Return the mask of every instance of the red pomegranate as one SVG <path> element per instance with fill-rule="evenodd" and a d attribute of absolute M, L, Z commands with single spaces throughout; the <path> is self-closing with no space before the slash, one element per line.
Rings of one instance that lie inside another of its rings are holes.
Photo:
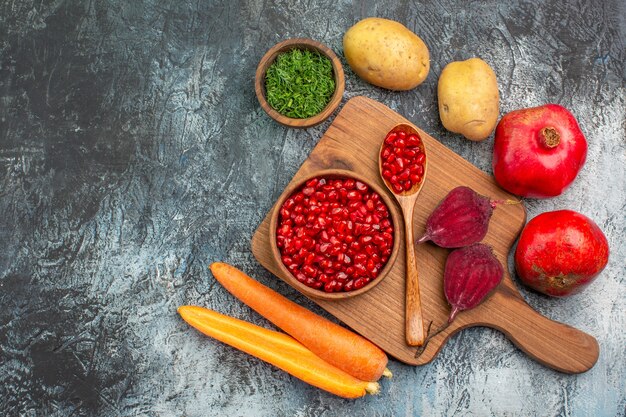
<path fill-rule="evenodd" d="M 525 227 L 521 234 L 515 254 L 515 264 L 517 273 L 524 284 L 544 294 L 557 297 L 564 297 L 580 292 L 595 279 L 608 263 L 609 249 L 607 239 L 599 227 L 589 218 L 579 213 L 569 210 L 561 210 L 541 214 L 530 221 Z"/>
<path fill-rule="evenodd" d="M 574 117 L 568 110 L 558 104 L 548 104 L 539 107 L 517 110 L 504 115 L 496 127 L 493 154 L 493 169 L 495 178 L 501 187 L 514 194 L 526 197 L 543 198 L 558 196 L 571 184 L 584 164 L 587 152 L 587 142 Z"/>

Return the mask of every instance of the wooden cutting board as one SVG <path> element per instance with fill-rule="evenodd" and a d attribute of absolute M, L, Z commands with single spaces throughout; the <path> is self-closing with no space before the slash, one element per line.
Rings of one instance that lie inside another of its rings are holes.
<path fill-rule="evenodd" d="M 507 271 L 502 282 L 491 297 L 476 309 L 460 313 L 452 324 L 430 339 L 423 350 L 406 345 L 404 332 L 405 268 L 404 244 L 395 263 L 389 275 L 373 289 L 357 297 L 338 301 L 313 300 L 330 313 L 397 359 L 408 364 L 422 365 L 432 361 L 450 336 L 464 328 L 474 326 L 486 326 L 500 330 L 520 349 L 538 361 L 557 370 L 568 373 L 579 373 L 590 369 L 598 359 L 599 346 L 593 337 L 567 325 L 550 320 L 533 310 L 522 298 Z M 331 168 L 347 169 L 367 177 L 384 188 L 377 166 L 380 144 L 389 130 L 399 123 L 410 123 L 404 118 L 379 102 L 363 97 L 357 97 L 348 101 L 291 182 L 324 169 Z M 493 199 L 516 199 L 498 187 L 492 176 L 486 174 L 421 130 L 417 129 L 425 143 L 429 160 L 428 175 L 416 205 L 414 216 L 415 236 L 423 235 L 427 217 L 445 195 L 456 186 L 465 185 Z M 443 293 L 443 269 L 448 251 L 429 243 L 416 246 L 425 327 L 430 325 L 431 335 L 446 324 L 450 309 Z M 484 243 L 491 245 L 500 262 L 506 267 L 508 253 L 525 223 L 526 213 L 523 205 L 499 205 L 494 212 Z M 269 241 L 269 225 L 270 211 L 252 237 L 252 251 L 257 260 L 272 273 L 284 280 L 271 251 Z M 398 207 L 393 205 L 392 210 L 401 215 Z"/>

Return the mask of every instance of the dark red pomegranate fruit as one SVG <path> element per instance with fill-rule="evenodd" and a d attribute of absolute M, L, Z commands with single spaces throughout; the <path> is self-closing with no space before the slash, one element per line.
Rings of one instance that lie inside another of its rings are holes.
<path fill-rule="evenodd" d="M 448 323 L 452 322 L 460 311 L 468 310 L 476 307 L 485 300 L 490 293 L 496 288 L 503 278 L 504 271 L 502 265 L 495 256 L 490 246 L 478 243 L 452 251 L 447 258 L 444 273 L 444 293 L 452 308 L 449 316 Z"/>
<path fill-rule="evenodd" d="M 426 157 L 420 137 L 415 133 L 411 133 L 393 130 L 386 135 L 380 156 L 382 177 L 389 184 L 390 188 L 397 194 L 409 191 L 423 180 L 425 169 L 425 163 Z"/>
<path fill-rule="evenodd" d="M 318 177 L 309 180 L 282 204 L 279 214 L 276 239 L 282 262 L 297 280 L 307 286 L 327 292 L 346 292 L 360 289 L 375 279 L 386 264 L 392 252 L 394 231 L 389 209 L 379 194 L 363 182 L 350 178 L 332 178 Z"/>
<path fill-rule="evenodd" d="M 515 264 L 517 273 L 524 284 L 544 294 L 557 297 L 564 297 L 580 292 L 590 284 L 607 265 L 609 253 L 608 242 L 601 229 L 589 218 L 579 213 L 569 210 L 561 210 L 541 214 L 530 221 L 522 231 L 515 254 Z"/>
<path fill-rule="evenodd" d="M 504 115 L 496 127 L 493 154 L 493 171 L 496 180 L 501 187 L 514 194 L 526 197 L 543 198 L 558 196 L 572 183 L 586 160 L 587 142 L 573 115 L 562 106 L 553 103 L 538 107 L 518 110 Z"/>

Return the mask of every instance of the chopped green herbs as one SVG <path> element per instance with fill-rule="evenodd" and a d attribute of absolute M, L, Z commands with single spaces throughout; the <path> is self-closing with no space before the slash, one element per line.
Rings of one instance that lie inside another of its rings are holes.
<path fill-rule="evenodd" d="M 335 90 L 332 63 L 328 58 L 315 51 L 294 49 L 288 52 L 281 53 L 267 70 L 265 79 L 266 83 L 266 98 L 271 107 L 283 115 L 293 118 L 306 118 L 311 117 L 321 112 L 329 102 Z"/>

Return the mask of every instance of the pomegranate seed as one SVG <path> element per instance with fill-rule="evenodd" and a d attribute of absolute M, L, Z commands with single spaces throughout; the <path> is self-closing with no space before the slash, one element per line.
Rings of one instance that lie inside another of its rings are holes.
<path fill-rule="evenodd" d="M 397 137 L 401 139 L 405 139 L 407 135 L 406 136 L 406 132 L 402 131 L 398 132 L 397 133 Z"/>
<path fill-rule="evenodd" d="M 397 135 L 394 131 L 393 133 L 391 133 L 386 137 L 385 142 L 387 144 L 393 144 L 397 137 Z"/>
<path fill-rule="evenodd" d="M 311 265 L 306 265 L 302 268 L 302 272 L 306 275 L 310 277 L 315 276 L 317 271 L 316 271 L 315 267 L 314 269 Z M 369 266 L 369 261 L 368 264 Z M 369 270 L 369 267 L 368 268 Z"/>
<path fill-rule="evenodd" d="M 356 191 L 354 190 L 352 190 L 347 193 L 347 197 L 349 200 L 353 200 L 360 199 L 360 194 Z"/>
<path fill-rule="evenodd" d="M 338 272 L 336 275 L 336 280 L 341 281 L 345 281 L 348 277 L 346 273 L 344 272 Z"/>
<path fill-rule="evenodd" d="M 419 146 L 421 142 L 420 138 L 415 134 L 412 134 L 408 136 L 407 141 L 407 146 L 413 146 L 411 147 L 418 146 Z"/>
<path fill-rule="evenodd" d="M 354 276 L 356 277 L 361 276 L 367 273 L 367 271 L 364 265 L 362 264 L 356 264 L 354 265 L 355 271 Z"/>
<path fill-rule="evenodd" d="M 355 280 L 353 285 L 354 289 L 359 289 L 363 287 L 366 283 L 364 279 L 363 278 L 359 278 Z"/>
<path fill-rule="evenodd" d="M 278 231 L 279 235 L 286 236 L 290 235 L 291 231 L 291 228 L 289 224 L 283 224 L 279 230 Z"/>
<path fill-rule="evenodd" d="M 377 235 L 373 236 L 373 243 L 378 246 L 381 246 L 385 244 L 385 239 L 379 234 L 375 234 Z"/>
<path fill-rule="evenodd" d="M 405 158 L 410 159 L 415 157 L 416 155 L 416 150 L 406 149 L 402 152 L 402 156 Z"/>

